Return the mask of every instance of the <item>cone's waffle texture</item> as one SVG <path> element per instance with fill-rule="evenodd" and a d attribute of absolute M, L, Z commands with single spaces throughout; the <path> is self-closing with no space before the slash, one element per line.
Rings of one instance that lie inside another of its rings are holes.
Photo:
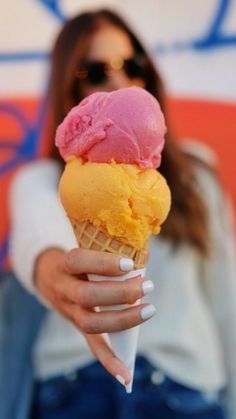
<path fill-rule="evenodd" d="M 135 269 L 139 269 L 145 267 L 147 263 L 148 257 L 148 250 L 147 246 L 140 250 L 134 248 L 121 242 L 114 238 L 110 237 L 104 232 L 100 229 L 91 223 L 86 221 L 82 222 L 78 220 L 70 219 L 78 244 L 80 245 L 80 247 L 93 250 L 104 251 L 117 254 L 123 257 L 129 258 L 133 259 Z"/>

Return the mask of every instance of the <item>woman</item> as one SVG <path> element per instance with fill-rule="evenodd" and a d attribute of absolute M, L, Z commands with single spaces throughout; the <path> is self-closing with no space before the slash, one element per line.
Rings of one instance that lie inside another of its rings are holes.
<path fill-rule="evenodd" d="M 66 24 L 56 42 L 52 57 L 52 73 L 49 94 L 49 107 L 48 140 L 51 145 L 51 160 L 32 163 L 19 174 L 12 187 L 12 258 L 15 271 L 21 282 L 51 308 L 43 321 L 33 352 L 36 384 L 33 398 L 32 419 L 75 418 L 176 418 L 212 419 L 225 417 L 221 405 L 222 390 L 226 387 L 226 405 L 229 417 L 234 418 L 236 414 L 236 380 L 234 356 L 236 345 L 236 331 L 231 322 L 236 313 L 235 269 L 229 216 L 223 203 L 225 199 L 212 169 L 191 152 L 186 152 L 173 141 L 169 123 L 161 170 L 172 190 L 172 209 L 159 237 L 152 239 L 147 279 L 134 279 L 125 284 L 112 282 L 112 275 L 119 275 L 132 269 L 132 261 L 104 253 L 79 249 L 68 251 L 77 245 L 57 197 L 57 186 L 62 167 L 61 160 L 53 144 L 56 128 L 70 109 L 88 94 L 99 90 L 108 91 L 135 84 L 148 90 L 157 98 L 165 113 L 165 97 L 162 82 L 151 61 L 141 44 L 123 21 L 110 11 L 102 10 L 77 16 Z M 127 397 L 123 388 L 105 370 L 123 384 L 130 381 L 129 370 L 113 355 L 100 333 L 122 330 L 142 323 L 155 314 L 155 306 L 146 303 L 108 316 L 94 312 L 96 306 L 134 301 L 153 290 L 150 279 L 158 284 L 151 298 L 157 305 L 158 315 L 142 327 L 133 394 Z M 110 284 L 85 282 L 84 274 L 89 273 L 111 275 Z M 95 362 L 88 350 L 88 346 L 103 366 Z"/>

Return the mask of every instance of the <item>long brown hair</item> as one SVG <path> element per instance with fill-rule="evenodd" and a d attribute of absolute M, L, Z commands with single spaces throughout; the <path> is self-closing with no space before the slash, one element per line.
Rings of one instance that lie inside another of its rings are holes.
<path fill-rule="evenodd" d="M 157 98 L 167 119 L 166 105 L 164 88 L 161 78 L 148 55 L 140 42 L 122 18 L 108 10 L 103 9 L 95 12 L 87 12 L 79 15 L 67 22 L 57 38 L 52 54 L 52 67 L 49 94 L 49 100 L 50 120 L 48 132 L 51 149 L 51 157 L 61 160 L 57 149 L 54 144 L 54 140 L 56 128 L 62 121 L 69 110 L 83 99 L 80 95 L 78 82 L 75 77 L 75 72 L 79 65 L 86 56 L 92 37 L 101 25 L 108 23 L 114 25 L 127 33 L 129 37 L 135 52 L 144 56 L 147 64 L 144 79 L 146 89 Z M 199 194 L 194 186 L 196 182 L 195 168 L 197 163 L 195 158 L 185 153 L 176 142 L 168 120 L 167 121 L 168 132 L 166 136 L 166 143 L 162 157 L 160 171 L 165 177 L 171 190 L 172 198 L 172 207 L 169 215 L 161 230 L 161 238 L 170 240 L 175 246 L 183 242 L 188 242 L 196 248 L 202 255 L 207 255 L 209 250 L 207 212 L 204 204 Z"/>

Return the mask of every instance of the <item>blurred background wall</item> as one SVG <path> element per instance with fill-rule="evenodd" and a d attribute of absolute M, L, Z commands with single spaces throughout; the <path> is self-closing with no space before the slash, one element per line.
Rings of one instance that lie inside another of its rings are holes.
<path fill-rule="evenodd" d="M 158 65 L 168 88 L 169 110 L 179 139 L 197 139 L 213 148 L 218 156 L 220 173 L 224 184 L 236 203 L 235 163 L 236 115 L 236 0 L 115 0 L 111 1 L 49 0 L 1 0 L 0 27 L 0 193 L 1 200 L 0 211 L 0 269 L 4 269 L 7 251 L 8 225 L 7 192 L 11 177 L 18 165 L 38 155 L 45 155 L 46 147 L 38 141 L 41 135 L 44 112 L 43 94 L 47 86 L 48 72 L 48 54 L 62 23 L 69 17 L 82 10 L 92 7 L 109 6 L 122 13 L 141 37 Z"/>

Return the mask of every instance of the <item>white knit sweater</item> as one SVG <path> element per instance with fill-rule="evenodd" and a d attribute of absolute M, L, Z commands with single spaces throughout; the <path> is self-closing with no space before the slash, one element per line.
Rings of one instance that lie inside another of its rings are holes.
<path fill-rule="evenodd" d="M 153 236 L 151 242 L 150 259 L 147 270 L 147 277 L 153 280 L 156 285 L 154 293 L 147 299 L 157 307 L 157 315 L 141 326 L 139 350 L 173 379 L 195 388 L 210 391 L 219 389 L 227 383 L 229 387 L 228 395 L 232 418 L 236 419 L 236 271 L 231 219 L 224 197 L 213 176 L 203 169 L 199 173 L 199 183 L 210 213 L 210 227 L 214 242 L 214 251 L 210 259 L 204 261 L 191 246 L 183 245 L 174 252 L 169 243 Z M 11 213 L 12 217 L 11 256 L 14 269 L 20 281 L 30 292 L 37 293 L 33 281 L 34 264 L 38 255 L 47 248 L 58 247 L 67 250 L 77 246 L 70 224 L 58 199 L 57 188 L 60 171 L 58 164 L 47 159 L 30 164 L 21 170 L 13 183 L 11 191 Z M 50 310 L 43 325 L 35 350 L 35 366 L 37 378 L 46 378 L 76 369 L 93 359 L 84 339 L 76 328 L 55 311 Z"/>

